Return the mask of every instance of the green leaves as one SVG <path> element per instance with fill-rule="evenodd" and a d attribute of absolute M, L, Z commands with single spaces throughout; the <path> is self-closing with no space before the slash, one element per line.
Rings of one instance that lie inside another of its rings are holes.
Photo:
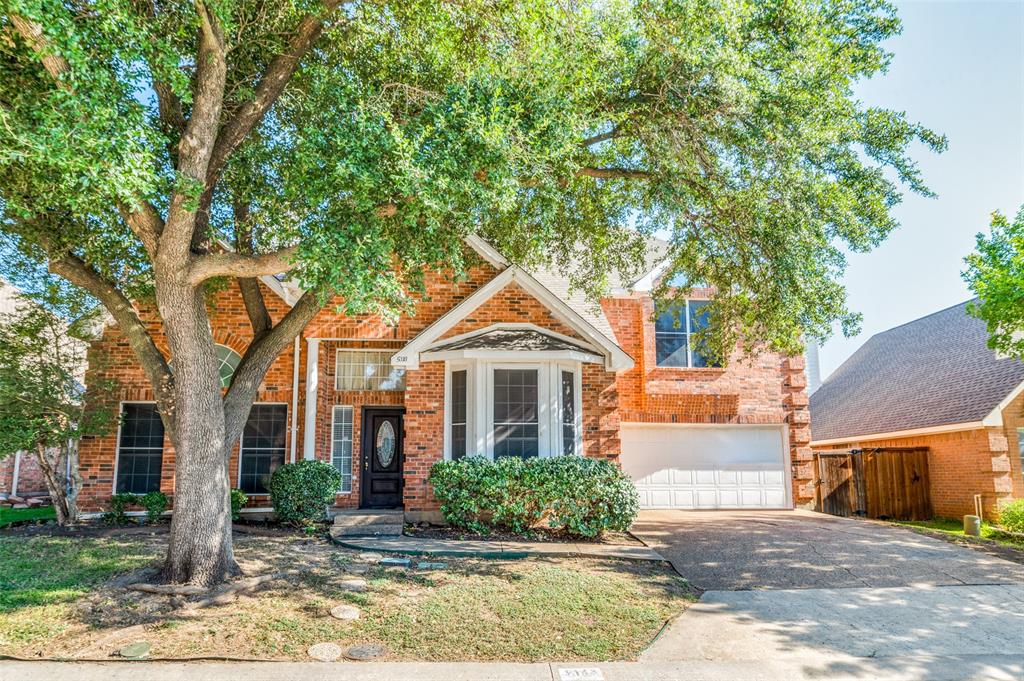
<path fill-rule="evenodd" d="M 968 307 L 969 312 L 984 320 L 989 334 L 988 346 L 1008 356 L 1024 358 L 1024 277 L 1024 206 L 1011 221 L 999 212 L 992 214 L 989 236 L 979 232 L 976 238 L 976 250 L 965 259 L 968 268 L 962 273 L 972 292 L 980 299 Z"/>
<path fill-rule="evenodd" d="M 836 322 L 851 330 L 858 319 L 845 305 L 843 249 L 868 251 L 897 226 L 891 212 L 904 190 L 931 195 L 907 149 L 916 142 L 940 152 L 946 139 L 897 112 L 867 107 L 852 95 L 853 83 L 885 70 L 891 58 L 881 44 L 901 29 L 894 8 L 881 0 L 602 1 L 565 6 L 545 0 L 330 4 L 306 0 L 268 4 L 259 0 L 220 0 L 208 5 L 224 28 L 228 68 L 221 127 L 253 100 L 267 71 L 309 16 L 326 16 L 321 35 L 259 125 L 230 157 L 214 190 L 208 238 L 235 242 L 232 201 L 248 204 L 256 253 L 299 243 L 296 279 L 326 296 L 340 295 L 345 312 L 394 316 L 410 308 L 426 270 L 447 270 L 457 278 L 467 265 L 462 240 L 472 232 L 487 238 L 516 263 L 551 266 L 596 299 L 616 272 L 633 280 L 644 259 L 644 236 L 669 236 L 669 281 L 682 280 L 716 288 L 716 346 L 798 351 L 803 337 L 824 338 Z M 0 228 L 22 255 L 38 263 L 56 248 L 73 253 L 137 297 L 152 288 L 152 264 L 118 214 L 118 206 L 148 202 L 164 213 L 175 191 L 201 212 L 204 186 L 181 180 L 174 166 L 195 83 L 198 20 L 194 5 L 102 0 L 83 13 L 55 0 L 12 0 L 0 29 L 14 12 L 41 25 L 46 50 L 69 64 L 56 79 L 46 72 L 39 51 L 20 36 L 0 45 Z M 686 294 L 665 286 L 662 296 Z"/>

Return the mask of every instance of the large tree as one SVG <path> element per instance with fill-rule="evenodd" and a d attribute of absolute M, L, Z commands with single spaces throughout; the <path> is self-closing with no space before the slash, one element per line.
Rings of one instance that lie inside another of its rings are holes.
<path fill-rule="evenodd" d="M 225 464 L 268 366 L 333 294 L 348 311 L 392 315 L 407 307 L 427 269 L 465 270 L 464 237 L 478 233 L 519 263 L 552 262 L 592 295 L 603 289 L 610 271 L 635 268 L 649 233 L 671 234 L 670 273 L 717 289 L 714 343 L 797 351 L 803 335 L 822 338 L 836 322 L 856 324 L 837 279 L 844 265 L 841 247 L 868 250 L 896 226 L 889 209 L 900 200 L 900 186 L 928 193 L 905 150 L 915 140 L 939 150 L 945 141 L 899 113 L 865 106 L 852 96 L 852 83 L 885 69 L 889 58 L 880 43 L 900 30 L 893 8 L 881 0 L 603 0 L 564 2 L 549 0 L 273 0 L 5 0 L 0 27 L 0 227 L 25 263 L 39 263 L 92 293 L 111 313 L 147 374 L 176 454 L 176 492 L 166 579 L 214 584 L 233 567 Z M 229 280 L 239 283 L 255 334 L 225 395 L 221 393 L 203 293 Z M 285 318 L 273 322 L 261 299 L 257 277 L 288 271 L 307 291 Z M 139 318 L 132 301 L 154 298 L 173 359 L 173 371 Z"/>
<path fill-rule="evenodd" d="M 976 251 L 966 257 L 967 268 L 963 274 L 970 288 L 979 300 L 969 306 L 969 311 L 985 322 L 989 335 L 988 345 L 1006 356 L 1024 358 L 1024 206 L 1012 221 L 999 212 L 993 213 L 988 234 L 980 233 L 976 235 Z"/>

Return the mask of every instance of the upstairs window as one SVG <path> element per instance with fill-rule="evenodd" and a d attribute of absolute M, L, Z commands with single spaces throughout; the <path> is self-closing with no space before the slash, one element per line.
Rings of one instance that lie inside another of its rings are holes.
<path fill-rule="evenodd" d="M 702 349 L 702 345 L 697 337 L 698 332 L 708 327 L 709 321 L 708 301 L 687 300 L 684 304 L 671 306 L 659 311 L 655 320 L 656 363 L 660 367 L 697 368 L 706 367 L 717 367 L 721 365 L 713 362 Z"/>

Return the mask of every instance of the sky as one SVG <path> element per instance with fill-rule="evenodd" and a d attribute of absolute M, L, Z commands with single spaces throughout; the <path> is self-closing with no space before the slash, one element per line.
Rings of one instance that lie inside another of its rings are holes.
<path fill-rule="evenodd" d="M 1024 204 L 1024 0 L 999 2 L 921 0 L 897 3 L 904 31 L 885 45 L 894 55 L 890 70 L 858 85 L 856 95 L 866 103 L 900 111 L 949 138 L 949 149 L 939 156 L 919 146 L 912 149 L 927 184 L 939 197 L 930 199 L 908 194 L 894 213 L 902 225 L 883 244 L 867 254 L 851 254 L 845 279 L 850 308 L 864 315 L 861 334 L 847 340 L 838 331 L 820 350 L 821 375 L 824 379 L 873 334 L 967 300 L 971 295 L 961 277 L 964 256 L 973 250 L 976 233 L 987 230 L 990 214 L 996 210 L 1012 215 Z"/>

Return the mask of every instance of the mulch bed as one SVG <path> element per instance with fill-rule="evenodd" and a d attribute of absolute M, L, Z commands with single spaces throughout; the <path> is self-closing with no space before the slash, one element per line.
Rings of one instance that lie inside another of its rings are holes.
<path fill-rule="evenodd" d="M 404 535 L 424 539 L 521 542 L 544 543 L 589 543 L 613 545 L 643 546 L 644 544 L 628 533 L 610 532 L 598 538 L 587 538 L 571 536 L 563 531 L 558 531 L 540 527 L 526 535 L 507 532 L 496 532 L 480 534 L 457 528 L 434 526 L 425 527 L 415 526 L 406 526 Z"/>

